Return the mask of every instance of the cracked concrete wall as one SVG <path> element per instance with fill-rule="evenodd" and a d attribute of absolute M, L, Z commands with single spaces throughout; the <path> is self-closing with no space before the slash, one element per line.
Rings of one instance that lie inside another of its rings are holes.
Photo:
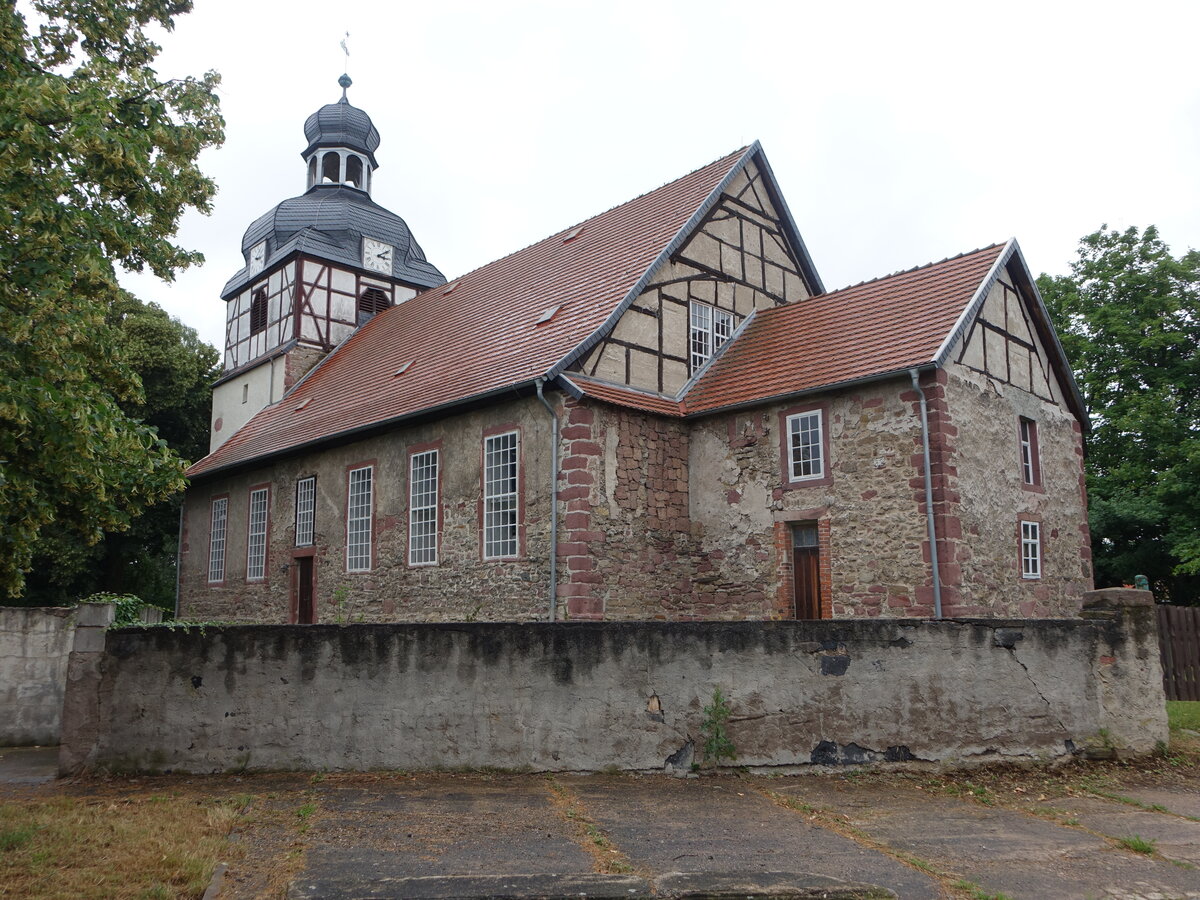
<path fill-rule="evenodd" d="M 64 690 L 67 677 L 67 666 L 75 631 L 75 612 L 68 608 L 7 608 L 0 608 L 0 746 L 53 745 L 59 741 Z"/>
<path fill-rule="evenodd" d="M 701 751 L 703 711 L 718 686 L 732 705 L 728 732 L 737 749 L 737 765 L 776 767 L 918 761 L 944 763 L 1060 757 L 1101 744 L 1123 753 L 1149 753 L 1167 735 L 1152 611 L 1140 619 L 1118 604 L 1091 620 L 956 620 L 877 619 L 793 622 L 606 623 L 311 626 L 244 626 L 197 631 L 126 629 L 112 632 L 93 678 L 71 684 L 94 708 L 87 728 L 64 723 L 64 757 L 81 767 L 212 772 L 233 769 L 368 769 L 490 766 L 542 770 L 687 770 Z"/>

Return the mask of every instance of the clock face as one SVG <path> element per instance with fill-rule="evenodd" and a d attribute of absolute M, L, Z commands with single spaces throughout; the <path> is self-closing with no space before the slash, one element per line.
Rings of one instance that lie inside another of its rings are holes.
<path fill-rule="evenodd" d="M 265 240 L 255 245 L 250 252 L 250 271 L 257 273 L 263 269 L 265 262 L 266 251 Z"/>
<path fill-rule="evenodd" d="M 394 249 L 391 245 L 368 238 L 363 238 L 363 262 L 364 266 L 379 272 L 390 275 L 392 271 L 392 255 Z"/>

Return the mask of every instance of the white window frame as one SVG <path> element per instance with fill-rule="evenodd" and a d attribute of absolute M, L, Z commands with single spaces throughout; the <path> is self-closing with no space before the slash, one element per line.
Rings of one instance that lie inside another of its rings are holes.
<path fill-rule="evenodd" d="M 437 448 L 414 453 L 410 456 L 409 477 L 409 566 L 437 565 L 439 561 L 439 549 L 438 506 L 440 483 L 440 456 Z"/>
<path fill-rule="evenodd" d="M 515 430 L 484 437 L 484 484 L 483 559 L 513 558 L 519 556 L 519 527 L 520 441 L 519 432 Z"/>
<path fill-rule="evenodd" d="M 1022 416 L 1019 420 L 1019 435 L 1021 459 L 1021 471 L 1023 484 L 1033 486 L 1040 484 L 1040 461 L 1038 457 L 1038 438 L 1036 421 Z"/>
<path fill-rule="evenodd" d="M 309 476 L 297 480 L 296 485 L 295 517 L 294 528 L 295 539 L 294 543 L 296 547 L 305 547 L 312 546 L 315 541 L 315 513 L 316 491 L 316 476 Z"/>
<path fill-rule="evenodd" d="M 247 527 L 246 581 L 263 581 L 266 576 L 266 559 L 269 506 L 269 487 L 254 488 L 249 492 Z"/>
<path fill-rule="evenodd" d="M 788 475 L 789 481 L 796 482 L 813 480 L 823 478 L 826 473 L 823 409 L 814 409 L 793 414 L 786 416 Z M 815 455 L 810 452 L 807 457 L 802 453 L 797 460 L 797 450 L 806 448 L 815 447 Z"/>
<path fill-rule="evenodd" d="M 348 470 L 347 478 L 346 531 L 346 572 L 371 572 L 373 558 L 373 464 Z"/>
<path fill-rule="evenodd" d="M 732 313 L 698 301 L 691 301 L 689 305 L 689 342 L 691 369 L 693 373 L 703 366 L 732 335 L 734 318 Z"/>
<path fill-rule="evenodd" d="M 1030 580 L 1042 578 L 1042 550 L 1040 534 L 1040 523 L 1033 521 L 1021 520 L 1020 525 L 1021 547 L 1021 564 L 1022 578 Z"/>
<path fill-rule="evenodd" d="M 228 497 L 212 499 L 210 517 L 210 547 L 208 573 L 208 583 L 219 583 L 225 581 L 225 558 L 228 511 Z"/>

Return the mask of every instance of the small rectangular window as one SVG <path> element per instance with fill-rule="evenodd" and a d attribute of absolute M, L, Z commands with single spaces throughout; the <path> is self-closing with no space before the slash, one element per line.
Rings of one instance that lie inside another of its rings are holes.
<path fill-rule="evenodd" d="M 786 420 L 790 470 L 789 475 L 790 480 L 795 481 L 820 478 L 824 475 L 822 415 L 820 409 L 789 416 Z"/>
<path fill-rule="evenodd" d="M 733 329 L 733 314 L 702 303 L 692 301 L 690 305 L 690 348 L 691 366 L 693 373 L 704 365 L 723 344 L 731 337 Z"/>
<path fill-rule="evenodd" d="M 1022 577 L 1028 579 L 1037 579 L 1041 577 L 1042 571 L 1042 566 L 1040 536 L 1040 526 L 1038 522 L 1022 521 L 1020 525 L 1021 529 L 1021 551 Z"/>
<path fill-rule="evenodd" d="M 437 541 L 439 456 L 437 449 L 411 455 L 410 464 L 409 541 L 409 565 L 432 565 L 438 563 L 438 545 Z"/>
<path fill-rule="evenodd" d="M 347 503 L 347 571 L 354 572 L 370 571 L 372 562 L 373 466 L 367 466 L 349 471 Z"/>
<path fill-rule="evenodd" d="M 1037 423 L 1033 420 L 1021 416 L 1019 420 L 1019 434 L 1022 480 L 1025 485 L 1040 485 L 1040 463 L 1038 446 Z"/>
<path fill-rule="evenodd" d="M 296 491 L 295 528 L 295 546 L 300 547 L 311 546 L 314 542 L 315 514 L 315 475 L 297 480 Z"/>
<path fill-rule="evenodd" d="M 225 581 L 225 555 L 226 531 L 228 498 L 220 498 L 212 501 L 211 510 L 210 549 L 208 579 L 209 583 Z"/>
<path fill-rule="evenodd" d="M 246 580 L 262 580 L 265 576 L 266 545 L 268 514 L 268 487 L 250 491 L 248 523 L 247 561 Z"/>
<path fill-rule="evenodd" d="M 489 559 L 517 556 L 518 550 L 518 432 L 505 433 L 485 438 L 484 459 L 484 558 Z"/>

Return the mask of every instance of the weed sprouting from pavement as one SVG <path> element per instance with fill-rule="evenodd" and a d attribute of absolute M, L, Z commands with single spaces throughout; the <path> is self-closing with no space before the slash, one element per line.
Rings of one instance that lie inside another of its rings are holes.
<path fill-rule="evenodd" d="M 1156 841 L 1144 839 L 1137 835 L 1132 835 L 1118 839 L 1120 845 L 1134 852 L 1146 855 L 1153 855 L 1156 851 Z"/>

